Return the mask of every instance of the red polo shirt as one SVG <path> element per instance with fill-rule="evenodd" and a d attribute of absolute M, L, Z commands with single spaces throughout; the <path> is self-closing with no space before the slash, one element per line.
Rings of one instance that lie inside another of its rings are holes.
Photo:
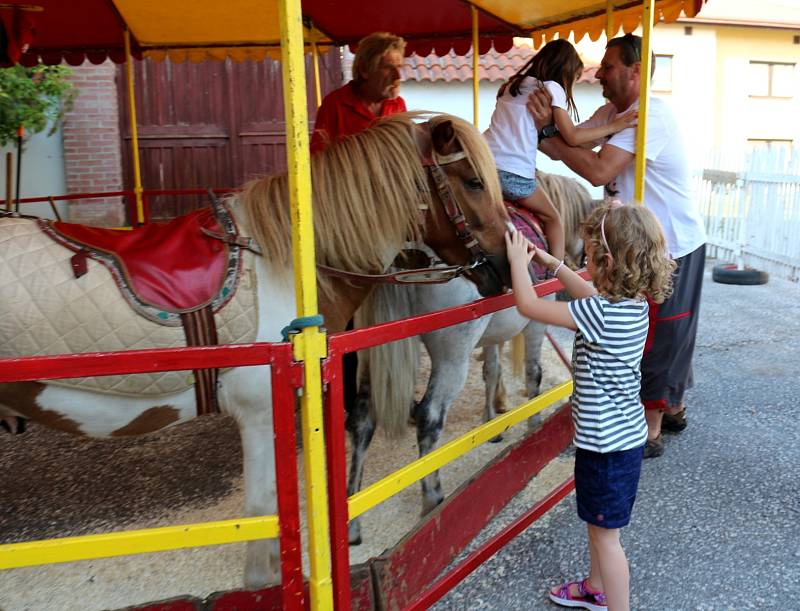
<path fill-rule="evenodd" d="M 311 138 L 311 152 L 315 153 L 325 149 L 329 143 L 341 137 L 357 133 L 367 129 L 377 118 L 406 111 L 406 104 L 402 97 L 384 100 L 380 112 L 377 116 L 372 113 L 355 94 L 353 90 L 353 84 L 351 80 L 348 84 L 326 95 L 317 112 L 314 131 Z"/>

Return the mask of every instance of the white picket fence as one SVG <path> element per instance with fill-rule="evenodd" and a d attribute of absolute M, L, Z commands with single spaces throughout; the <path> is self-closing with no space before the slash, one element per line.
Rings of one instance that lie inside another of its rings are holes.
<path fill-rule="evenodd" d="M 720 154 L 714 155 L 702 171 L 695 172 L 695 191 L 708 233 L 707 256 L 742 265 L 747 265 L 796 282 L 800 281 L 800 149 L 758 150 L 738 161 L 723 158 Z"/>

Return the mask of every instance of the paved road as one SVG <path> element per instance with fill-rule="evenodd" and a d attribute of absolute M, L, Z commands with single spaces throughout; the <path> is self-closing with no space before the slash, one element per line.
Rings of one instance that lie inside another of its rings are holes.
<path fill-rule="evenodd" d="M 687 395 L 689 427 L 680 435 L 667 438 L 665 455 L 645 462 L 632 524 L 623 531 L 623 543 L 631 563 L 633 609 L 659 611 L 745 609 L 800 610 L 800 446 L 797 423 L 800 392 L 800 285 L 774 278 L 765 286 L 734 286 L 712 283 L 709 264 L 706 275 L 695 363 L 696 387 Z M 523 533 L 440 602 L 435 609 L 545 610 L 558 608 L 546 600 L 546 589 L 564 578 L 582 578 L 588 564 L 584 526 L 575 513 L 574 498 L 572 494 L 540 521 Z M 506 521 L 526 509 L 517 499 L 497 520 Z"/>

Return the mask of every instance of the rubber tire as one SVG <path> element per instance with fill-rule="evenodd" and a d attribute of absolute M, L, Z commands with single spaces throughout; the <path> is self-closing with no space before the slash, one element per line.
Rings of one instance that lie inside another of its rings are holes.
<path fill-rule="evenodd" d="M 718 283 L 737 285 L 762 285 L 767 283 L 769 279 L 769 273 L 748 267 L 740 271 L 735 264 L 729 263 L 715 265 L 712 270 L 712 280 Z"/>

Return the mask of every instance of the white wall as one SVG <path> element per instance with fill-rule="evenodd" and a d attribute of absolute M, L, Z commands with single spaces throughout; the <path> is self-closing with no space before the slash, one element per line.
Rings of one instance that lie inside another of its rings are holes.
<path fill-rule="evenodd" d="M 21 198 L 43 196 L 66 194 L 66 181 L 64 167 L 63 144 L 60 130 L 51 137 L 47 137 L 47 131 L 27 137 L 23 145 L 20 191 Z M 17 156 L 16 143 L 0 148 L 0 199 L 6 199 L 6 153 L 11 152 L 13 156 L 13 180 L 12 189 L 16 190 L 17 174 Z M 48 203 L 36 204 L 22 204 L 19 211 L 24 214 L 53 218 L 54 216 Z M 66 204 L 62 202 L 57 204 L 60 214 L 66 216 Z"/>
<path fill-rule="evenodd" d="M 429 110 L 453 114 L 471 122 L 473 118 L 473 97 L 471 81 L 465 82 L 428 82 L 405 81 L 402 85 L 401 94 L 406 101 L 409 110 Z M 580 83 L 575 89 L 574 97 L 581 119 L 587 118 L 604 102 L 599 84 Z M 479 91 L 479 128 L 482 132 L 488 127 L 494 107 L 497 91 L 502 83 L 481 81 Z M 588 188 L 594 197 L 598 198 L 602 197 L 602 188 L 596 188 L 567 168 L 563 163 L 550 160 L 545 154 L 538 154 L 536 162 L 538 168 L 546 172 L 571 176 L 577 179 Z"/>

